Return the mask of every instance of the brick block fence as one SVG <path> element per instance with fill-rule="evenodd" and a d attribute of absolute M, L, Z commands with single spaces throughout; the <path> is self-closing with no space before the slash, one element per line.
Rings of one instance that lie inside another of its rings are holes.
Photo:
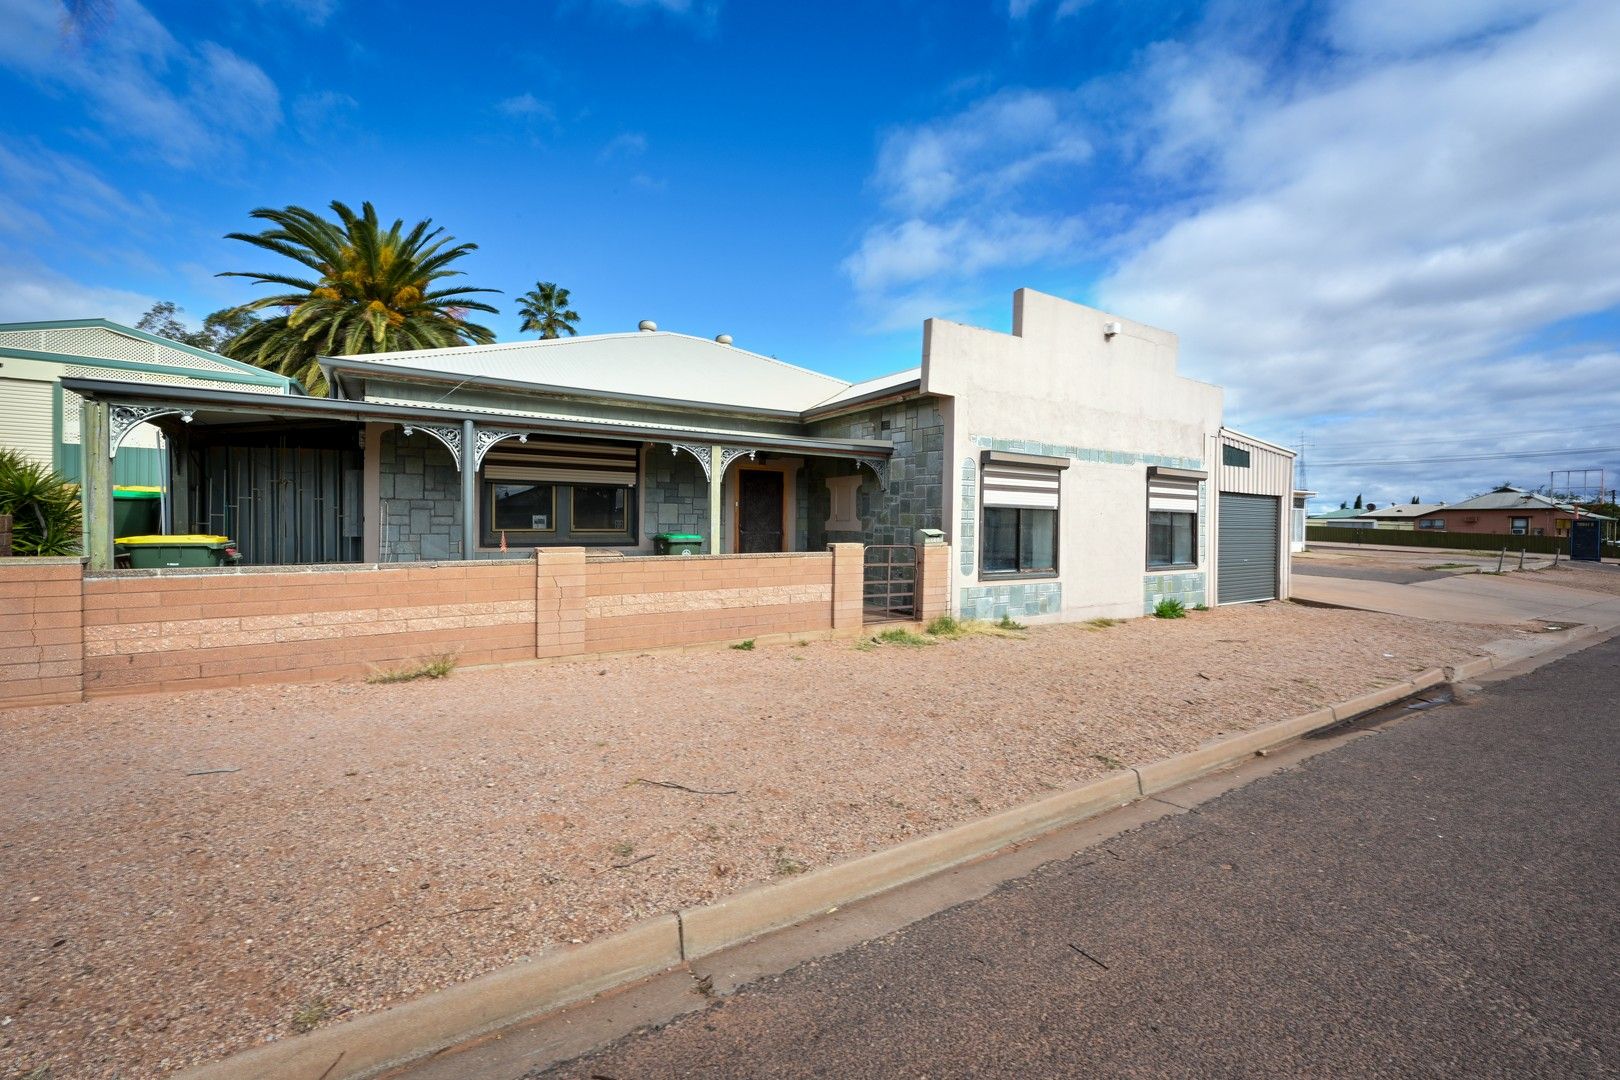
<path fill-rule="evenodd" d="M 504 561 L 114 572 L 87 576 L 78 559 L 0 559 L 0 708 L 64 702 L 109 695 L 352 677 L 449 653 L 471 665 L 697 645 L 758 637 L 854 635 L 862 631 L 863 547 L 838 543 L 825 552 L 677 557 L 590 557 L 583 548 L 542 549 L 531 558 Z M 948 612 L 948 548 L 937 544 L 920 551 L 919 621 Z"/>

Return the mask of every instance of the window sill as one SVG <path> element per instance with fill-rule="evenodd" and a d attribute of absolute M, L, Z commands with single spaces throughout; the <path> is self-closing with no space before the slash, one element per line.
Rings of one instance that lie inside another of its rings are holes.
<path fill-rule="evenodd" d="M 981 582 L 1000 582 L 1056 580 L 1061 576 L 1055 571 L 1025 572 L 1003 572 L 981 573 L 977 579 Z"/>
<path fill-rule="evenodd" d="M 1166 573 L 1192 571 L 1199 569 L 1199 564 L 1195 563 L 1171 564 L 1159 565 L 1151 564 L 1147 565 L 1147 573 Z"/>

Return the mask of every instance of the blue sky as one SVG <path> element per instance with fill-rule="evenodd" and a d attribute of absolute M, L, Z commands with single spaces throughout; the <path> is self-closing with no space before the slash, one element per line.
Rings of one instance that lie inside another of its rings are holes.
<path fill-rule="evenodd" d="M 584 332 L 627 330 L 641 317 L 855 379 L 917 363 L 922 318 L 934 314 L 1006 330 L 1012 289 L 1026 284 L 1178 331 L 1186 373 L 1226 385 L 1228 422 L 1289 445 L 1307 439 L 1308 481 L 1329 500 L 1455 499 L 1504 479 L 1534 488 L 1554 469 L 1606 464 L 1619 485 L 1620 437 L 1620 70 L 1620 6 L 1595 0 L 1345 0 L 1321 5 L 1042 0 L 791 5 L 693 0 L 580 0 L 522 5 L 242 0 L 220 4 L 77 0 L 85 30 L 66 34 L 61 0 L 0 0 L 0 319 L 100 315 L 130 321 L 156 299 L 175 299 L 194 318 L 252 295 L 249 285 L 213 274 L 270 264 L 223 233 L 252 229 L 251 207 L 372 200 L 385 216 L 429 217 L 481 250 L 465 261 L 470 282 L 518 294 L 542 278 L 572 288 Z M 517 337 L 513 305 L 498 300 L 497 335 Z"/>

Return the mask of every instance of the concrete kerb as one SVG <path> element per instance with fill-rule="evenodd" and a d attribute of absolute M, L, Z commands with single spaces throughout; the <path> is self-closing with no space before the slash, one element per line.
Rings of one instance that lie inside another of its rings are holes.
<path fill-rule="evenodd" d="M 1215 740 L 1187 754 L 1114 773 L 1093 782 L 944 831 L 784 881 L 762 885 L 709 904 L 650 920 L 623 932 L 502 969 L 408 1003 L 303 1036 L 267 1044 L 179 1074 L 176 1080 L 276 1080 L 320 1076 L 325 1080 L 359 1080 L 560 1007 L 814 917 L 831 909 L 972 861 L 1019 842 L 1069 826 L 1397 702 L 1438 685 L 1469 678 L 1500 665 L 1489 656 L 1446 669 L 1430 669 L 1400 683 L 1261 728 Z"/>
<path fill-rule="evenodd" d="M 598 992 L 663 971 L 681 963 L 678 919 L 665 915 L 593 942 L 542 955 L 383 1011 L 297 1037 L 266 1044 L 178 1074 L 176 1080 L 288 1080 L 321 1077 L 325 1080 L 353 1080 L 413 1061 L 466 1040 L 519 1022 L 542 1012 L 587 998 Z"/>

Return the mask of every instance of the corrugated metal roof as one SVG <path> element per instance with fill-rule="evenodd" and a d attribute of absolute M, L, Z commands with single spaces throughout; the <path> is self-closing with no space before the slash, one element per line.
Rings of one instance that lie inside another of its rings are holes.
<path fill-rule="evenodd" d="M 888 390 L 899 388 L 920 380 L 922 368 L 916 367 L 851 384 L 816 405 L 819 410 L 842 403 L 874 395 L 879 395 Z"/>
<path fill-rule="evenodd" d="M 1494 491 L 1466 500 L 1446 506 L 1446 510 L 1547 509 L 1572 510 L 1569 504 L 1556 501 L 1538 493 L 1512 489 L 1506 491 Z"/>
<path fill-rule="evenodd" d="M 343 358 L 385 367 L 391 365 L 459 377 L 499 379 L 604 394 L 637 396 L 743 408 L 800 412 L 849 390 L 851 383 L 712 340 L 665 331 L 637 332 L 388 353 L 360 354 Z"/>
<path fill-rule="evenodd" d="M 1403 518 L 1419 516 L 1440 509 L 1446 505 L 1442 503 L 1424 504 L 1394 504 L 1366 512 L 1368 516 L 1382 518 Z"/>

